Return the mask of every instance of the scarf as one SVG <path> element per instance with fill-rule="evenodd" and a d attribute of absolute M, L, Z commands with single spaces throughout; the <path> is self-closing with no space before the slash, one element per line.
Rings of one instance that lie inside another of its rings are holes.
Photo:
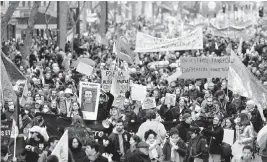
<path fill-rule="evenodd" d="M 178 145 L 177 144 L 172 142 L 171 139 L 169 140 L 171 147 L 171 161 L 174 162 L 183 162 L 184 161 L 183 156 L 182 158 L 176 150 L 178 149 Z"/>
<path fill-rule="evenodd" d="M 149 150 L 149 155 L 150 159 L 158 159 L 159 156 L 156 148 L 157 148 L 156 140 L 152 145 L 149 141 L 146 141 L 146 143 L 150 145 Z"/>

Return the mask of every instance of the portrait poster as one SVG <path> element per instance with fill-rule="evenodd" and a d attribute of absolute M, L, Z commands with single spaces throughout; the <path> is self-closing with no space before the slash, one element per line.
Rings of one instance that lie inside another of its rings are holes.
<path fill-rule="evenodd" d="M 83 113 L 83 118 L 86 120 L 96 120 L 97 118 L 98 109 L 100 90 L 100 84 L 96 83 L 84 82 L 80 82 L 79 95 L 79 99 L 80 107 Z"/>
<path fill-rule="evenodd" d="M 171 106 L 175 106 L 176 104 L 176 94 L 174 94 L 166 93 L 165 101 L 165 105 L 170 104 Z"/>

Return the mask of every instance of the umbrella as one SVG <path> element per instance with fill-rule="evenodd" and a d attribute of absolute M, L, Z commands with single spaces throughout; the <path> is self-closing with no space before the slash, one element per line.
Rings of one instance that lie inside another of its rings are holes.
<path fill-rule="evenodd" d="M 257 142 L 260 147 L 264 144 L 266 143 L 267 139 L 267 125 L 265 125 L 259 132 L 257 136 Z"/>

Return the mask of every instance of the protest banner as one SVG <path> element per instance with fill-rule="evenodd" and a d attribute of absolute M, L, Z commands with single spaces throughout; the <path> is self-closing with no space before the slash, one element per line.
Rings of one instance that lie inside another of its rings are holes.
<path fill-rule="evenodd" d="M 232 146 L 234 142 L 234 130 L 224 129 L 224 133 L 223 142 L 224 142 Z"/>
<path fill-rule="evenodd" d="M 110 91 L 112 83 L 112 80 L 115 74 L 115 71 L 111 70 L 101 70 L 101 79 L 102 77 L 101 85 L 103 90 L 107 92 Z"/>
<path fill-rule="evenodd" d="M 154 52 L 165 51 L 184 50 L 203 49 L 203 36 L 202 29 L 203 28 L 199 27 L 198 28 L 191 32 L 185 35 L 178 38 L 170 39 L 157 38 L 144 33 L 138 32 L 136 38 L 136 45 L 135 52 Z"/>
<path fill-rule="evenodd" d="M 145 109 L 149 109 L 157 107 L 156 106 L 156 104 L 155 97 L 146 97 L 143 101 L 142 108 Z"/>
<path fill-rule="evenodd" d="M 68 162 L 68 154 L 69 156 L 68 152 L 69 148 L 68 147 L 68 140 L 69 142 L 68 135 L 68 130 L 66 130 L 63 135 L 59 141 L 51 154 L 52 155 L 56 155 L 58 157 L 59 161 L 60 162 Z"/>
<path fill-rule="evenodd" d="M 210 58 L 206 57 L 182 57 L 181 59 L 180 66 L 182 74 L 180 77 L 181 78 L 227 78 L 228 76 L 230 61 L 231 63 L 230 57 L 226 57 L 211 57 Z"/>
<path fill-rule="evenodd" d="M 125 95 L 118 95 L 116 98 L 115 96 L 112 106 L 119 108 L 122 108 L 124 103 L 125 97 Z"/>
<path fill-rule="evenodd" d="M 129 71 L 118 71 L 115 75 L 116 79 L 117 77 L 117 82 L 119 86 L 119 93 L 124 93 L 129 90 L 129 77 L 130 79 Z"/>
<path fill-rule="evenodd" d="M 98 111 L 99 98 L 100 92 L 100 84 L 87 82 L 80 82 L 79 97 L 79 102 L 81 106 L 81 110 L 83 111 L 83 118 L 87 120 L 96 120 Z"/>
<path fill-rule="evenodd" d="M 146 86 L 139 85 L 137 84 L 133 84 L 131 88 L 131 96 L 132 100 L 140 101 L 143 102 L 143 101 L 146 96 Z"/>
<path fill-rule="evenodd" d="M 172 106 L 175 106 L 176 104 L 176 94 L 174 94 L 166 93 L 165 102 L 164 104 L 166 105 L 169 104 Z"/>
<path fill-rule="evenodd" d="M 1 145 L 4 146 L 8 146 L 11 134 L 12 124 L 12 120 L 9 120 L 5 121 L 1 121 Z"/>
<path fill-rule="evenodd" d="M 76 67 L 76 71 L 80 73 L 85 75 L 90 76 L 93 71 L 94 68 L 91 66 L 87 64 L 80 61 L 78 64 L 77 69 Z"/>

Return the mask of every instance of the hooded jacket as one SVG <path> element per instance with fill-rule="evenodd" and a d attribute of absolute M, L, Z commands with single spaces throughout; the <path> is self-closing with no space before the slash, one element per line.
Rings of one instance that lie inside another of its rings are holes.
<path fill-rule="evenodd" d="M 82 147 L 82 142 L 81 144 L 80 138 L 79 140 L 76 136 L 75 138 L 71 138 L 69 141 L 69 147 L 73 157 L 75 161 L 76 162 L 82 162 L 84 158 L 85 157 L 86 157 L 85 149 Z M 77 148 L 73 148 L 72 145 L 73 139 L 77 139 L 78 143 L 78 147 Z"/>
<path fill-rule="evenodd" d="M 126 131 L 124 129 L 122 132 L 118 132 L 115 128 L 108 138 L 110 142 L 111 148 L 114 148 L 109 152 L 107 152 L 113 154 L 112 159 L 114 161 L 120 161 L 120 157 L 122 156 L 120 152 L 120 146 L 119 139 L 119 135 L 122 135 L 123 142 L 123 146 L 124 152 L 126 155 L 126 151 L 130 148 L 130 143 L 129 143 L 131 135 Z"/>

